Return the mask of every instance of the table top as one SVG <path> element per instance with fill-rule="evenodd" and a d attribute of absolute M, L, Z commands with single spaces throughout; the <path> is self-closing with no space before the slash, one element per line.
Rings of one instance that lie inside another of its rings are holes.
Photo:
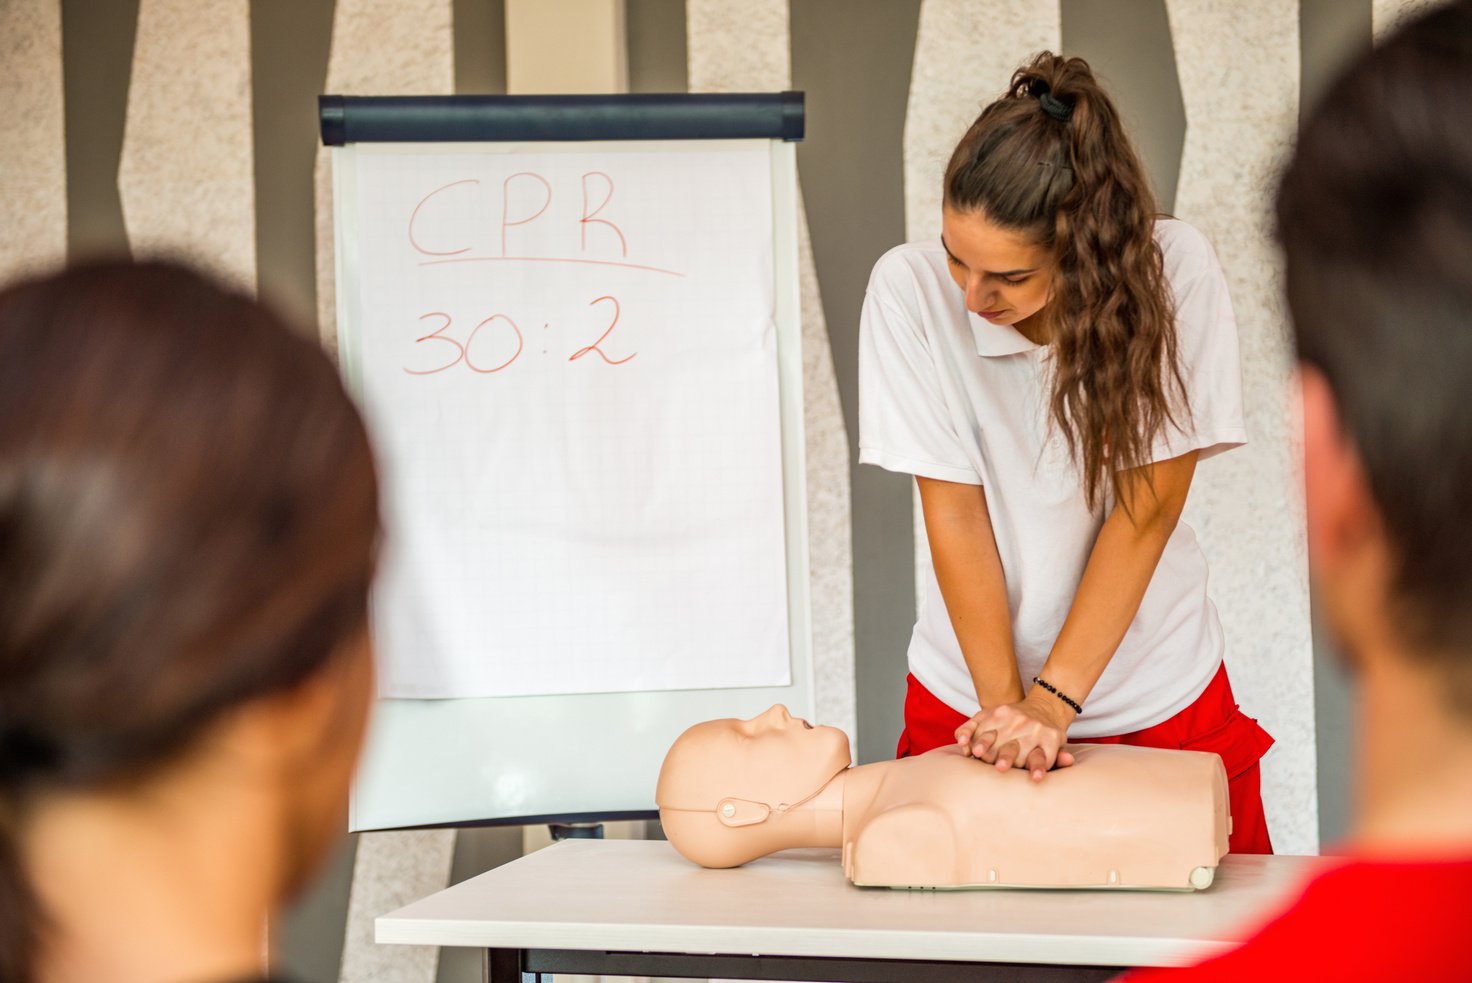
<path fill-rule="evenodd" d="M 568 840 L 560 842 L 376 919 L 377 942 L 452 946 L 976 961 L 1084 965 L 1176 965 L 1230 949 L 1243 932 L 1288 901 L 1298 885 L 1326 862 L 1321 857 L 1224 856 L 1212 887 L 1202 892 L 1027 890 L 919 891 L 853 887 L 842 874 L 837 850 L 789 850 L 728 870 L 708 870 L 689 863 L 663 841 Z"/>

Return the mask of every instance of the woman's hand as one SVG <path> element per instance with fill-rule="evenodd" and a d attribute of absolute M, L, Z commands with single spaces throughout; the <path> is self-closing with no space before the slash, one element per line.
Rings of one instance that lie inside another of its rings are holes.
<path fill-rule="evenodd" d="M 1073 754 L 1061 749 L 1075 713 L 1050 694 L 1036 688 L 1020 702 L 983 709 L 956 730 L 956 738 L 964 752 L 996 766 L 1002 772 L 1014 767 L 1026 768 L 1034 781 L 1042 780 L 1048 770 L 1054 767 L 1066 767 L 1074 763 Z"/>

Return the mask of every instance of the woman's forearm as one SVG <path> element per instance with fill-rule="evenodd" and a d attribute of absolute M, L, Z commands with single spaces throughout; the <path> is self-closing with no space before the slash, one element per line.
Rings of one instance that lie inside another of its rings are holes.
<path fill-rule="evenodd" d="M 917 478 L 928 540 L 937 581 L 981 706 L 994 706 L 1020 701 L 1024 695 L 1015 657 L 1005 580 L 982 487 Z"/>

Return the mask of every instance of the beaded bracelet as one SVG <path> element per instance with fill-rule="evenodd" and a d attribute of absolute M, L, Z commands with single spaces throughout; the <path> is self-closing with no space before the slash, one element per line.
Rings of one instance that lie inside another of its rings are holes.
<path fill-rule="evenodd" d="M 1032 681 L 1046 690 L 1074 710 L 1075 713 L 1081 713 L 1082 708 L 1079 703 L 1063 693 L 1043 679 L 1038 676 L 1034 676 Z"/>

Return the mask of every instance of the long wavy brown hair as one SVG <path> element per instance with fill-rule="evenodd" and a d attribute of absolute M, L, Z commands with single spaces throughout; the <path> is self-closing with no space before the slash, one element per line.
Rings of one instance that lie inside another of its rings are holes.
<path fill-rule="evenodd" d="M 1145 464 L 1153 441 L 1164 428 L 1190 416 L 1178 362 L 1173 306 L 1153 230 L 1158 213 L 1150 186 L 1113 103 L 1084 60 L 1043 52 L 1013 74 L 1007 93 L 984 109 L 955 148 L 944 177 L 944 205 L 960 213 L 981 212 L 992 222 L 1028 235 L 1054 255 L 1052 294 L 1042 313 L 1054 351 L 1050 413 L 1080 471 L 1086 500 L 1092 509 L 1100 502 L 1106 479 L 1121 502 L 1120 472 Z"/>

